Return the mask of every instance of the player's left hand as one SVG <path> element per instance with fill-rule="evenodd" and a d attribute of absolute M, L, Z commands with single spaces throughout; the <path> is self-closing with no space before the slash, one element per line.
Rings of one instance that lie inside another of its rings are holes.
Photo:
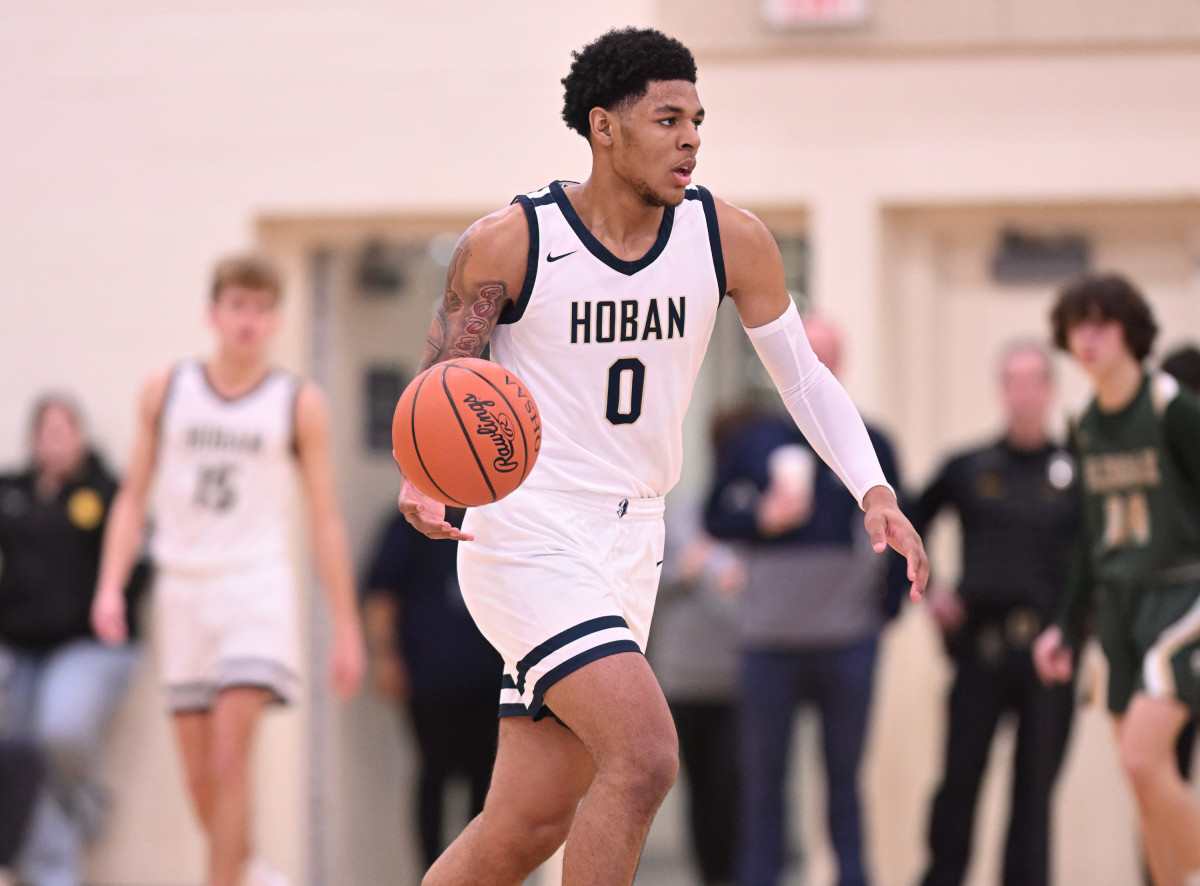
<path fill-rule="evenodd" d="M 907 559 L 907 575 L 912 584 L 909 597 L 915 602 L 922 598 L 929 578 L 929 564 L 921 538 L 899 508 L 895 495 L 885 486 L 876 486 L 869 490 L 864 497 L 863 503 L 865 511 L 864 524 L 870 535 L 874 552 L 882 553 L 890 546 Z"/>
<path fill-rule="evenodd" d="M 340 627 L 336 630 L 331 661 L 331 679 L 335 692 L 341 700 L 347 701 L 355 695 L 363 679 L 366 669 L 366 659 L 362 635 L 357 625 Z"/>

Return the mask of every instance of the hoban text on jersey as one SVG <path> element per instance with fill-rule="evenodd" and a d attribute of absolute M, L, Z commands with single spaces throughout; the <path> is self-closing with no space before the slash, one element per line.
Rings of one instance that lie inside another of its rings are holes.
<path fill-rule="evenodd" d="M 659 298 L 651 298 L 647 303 L 645 315 L 641 315 L 641 306 L 638 300 L 571 301 L 571 344 L 606 343 L 617 341 L 624 342 L 683 338 L 685 325 L 686 295 L 677 298 L 669 297 L 665 299 L 665 309 L 659 307 Z"/>

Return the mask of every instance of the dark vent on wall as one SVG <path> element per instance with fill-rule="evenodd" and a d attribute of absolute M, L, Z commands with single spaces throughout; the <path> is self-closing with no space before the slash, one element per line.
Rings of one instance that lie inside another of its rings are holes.
<path fill-rule="evenodd" d="M 997 282 L 1005 284 L 1033 284 L 1058 282 L 1080 276 L 1089 270 L 1091 255 L 1090 243 L 1083 234 L 1063 234 L 1050 236 L 1027 233 L 1014 228 L 1006 228 L 1001 232 L 1000 240 L 992 261 L 992 276 Z"/>

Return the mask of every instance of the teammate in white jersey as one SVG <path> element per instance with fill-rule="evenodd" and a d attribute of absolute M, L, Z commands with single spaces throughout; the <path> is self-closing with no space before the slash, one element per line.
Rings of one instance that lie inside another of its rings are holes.
<path fill-rule="evenodd" d="M 335 499 L 326 402 L 316 386 L 269 366 L 267 348 L 279 324 L 280 278 L 268 263 L 254 256 L 235 256 L 216 265 L 209 317 L 216 336 L 216 351 L 205 361 L 186 361 L 149 377 L 141 396 L 134 448 L 107 526 L 92 619 L 99 638 L 114 644 L 125 642 L 122 588 L 144 536 L 149 503 L 154 519 L 152 546 L 156 568 L 156 619 L 163 677 L 193 806 L 208 839 L 208 886 L 279 886 L 287 882 L 260 862 L 250 862 L 251 744 L 265 706 L 290 701 L 296 691 L 298 662 L 295 588 L 287 548 L 287 520 L 297 470 L 305 493 L 313 553 L 334 621 L 333 684 L 340 697 L 350 698 L 362 677 L 364 662 L 346 533 Z"/>
<path fill-rule="evenodd" d="M 914 599 L 923 592 L 929 567 L 919 538 L 896 505 L 859 416 L 844 391 L 814 356 L 785 286 L 781 257 L 771 235 L 755 217 L 690 185 L 704 112 L 697 97 L 695 62 L 686 47 L 654 30 L 612 31 L 578 52 L 565 83 L 564 121 L 590 142 L 592 171 L 583 184 L 555 183 L 472 225 L 458 244 L 421 366 L 480 353 L 490 341 L 492 357 L 522 378 L 538 401 L 544 445 L 526 484 L 499 503 L 471 510 L 461 531 L 444 521 L 444 509 L 404 481 L 399 506 L 412 524 L 433 538 L 460 538 L 459 569 L 464 598 L 480 628 L 505 659 L 498 752 L 486 807 L 426 874 L 425 886 L 517 885 L 565 841 L 563 884 L 630 884 L 651 819 L 676 776 L 678 749 L 670 711 L 643 654 L 662 557 L 662 498 L 679 477 L 681 423 L 720 300 L 727 293 L 797 423 L 860 501 L 876 551 L 891 545 L 907 557 Z"/>

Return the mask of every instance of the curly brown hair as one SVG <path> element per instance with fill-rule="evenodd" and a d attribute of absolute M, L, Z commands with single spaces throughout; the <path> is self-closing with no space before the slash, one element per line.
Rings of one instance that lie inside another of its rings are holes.
<path fill-rule="evenodd" d="M 1158 326 L 1144 297 L 1126 278 L 1116 274 L 1086 276 L 1066 286 L 1061 292 L 1051 314 L 1053 341 L 1059 350 L 1068 351 L 1068 333 L 1077 325 L 1086 320 L 1116 321 L 1122 325 L 1125 343 L 1134 357 L 1140 362 L 1148 356 L 1158 331 Z"/>
<path fill-rule="evenodd" d="M 681 80 L 695 83 L 697 76 L 695 60 L 690 51 L 679 41 L 653 29 L 630 28 L 611 30 L 572 55 L 574 59 L 569 74 L 561 81 L 564 87 L 563 119 L 569 128 L 590 139 L 590 111 L 597 107 L 614 110 L 635 102 L 644 95 L 650 81 Z"/>

